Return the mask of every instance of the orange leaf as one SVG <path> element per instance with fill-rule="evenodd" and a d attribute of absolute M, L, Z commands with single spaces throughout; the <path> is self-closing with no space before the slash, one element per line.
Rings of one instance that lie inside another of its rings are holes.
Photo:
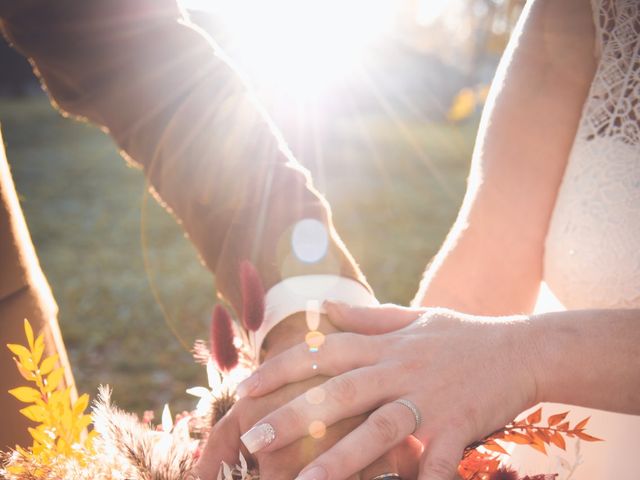
<path fill-rule="evenodd" d="M 546 431 L 540 430 L 536 430 L 532 432 L 532 436 L 537 440 L 539 441 L 535 443 L 549 443 L 550 439 L 549 435 Z"/>
<path fill-rule="evenodd" d="M 554 426 L 558 424 L 564 420 L 568 414 L 570 412 L 566 412 L 550 416 L 548 419 L 548 426 Z"/>
<path fill-rule="evenodd" d="M 541 421 L 542 413 L 542 408 L 539 408 L 539 409 L 532 413 L 527 417 L 527 422 L 530 424 L 535 424 Z"/>
<path fill-rule="evenodd" d="M 590 417 L 588 417 L 578 423 L 574 428 L 574 430 L 580 430 L 585 428 L 590 419 Z"/>
<path fill-rule="evenodd" d="M 503 440 L 507 442 L 526 445 L 533 443 L 531 442 L 534 440 L 527 435 L 516 432 L 505 433 Z"/>
<path fill-rule="evenodd" d="M 552 443 L 563 450 L 566 450 L 566 444 L 564 439 L 560 433 L 558 432 L 554 432 L 550 439 Z"/>
<path fill-rule="evenodd" d="M 508 453 L 503 447 L 498 444 L 494 442 L 491 442 L 484 444 L 483 447 L 491 451 L 503 454 L 508 454 Z"/>
<path fill-rule="evenodd" d="M 537 450 L 546 455 L 547 453 L 545 446 L 543 443 L 533 443 L 529 445 L 536 450 Z"/>
<path fill-rule="evenodd" d="M 562 431 L 568 431 L 569 429 L 570 423 L 568 422 L 564 422 L 557 426 L 557 430 Z"/>
<path fill-rule="evenodd" d="M 598 438 L 585 433 L 581 431 L 574 431 L 575 435 L 581 439 L 586 441 L 593 442 L 599 441 L 603 441 L 603 439 Z"/>

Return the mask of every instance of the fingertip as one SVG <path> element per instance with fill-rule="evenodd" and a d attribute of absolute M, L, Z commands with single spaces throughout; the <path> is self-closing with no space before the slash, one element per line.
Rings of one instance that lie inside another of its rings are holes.
<path fill-rule="evenodd" d="M 328 299 L 323 302 L 323 308 L 326 312 L 330 319 L 335 320 L 339 320 L 343 319 L 345 309 L 349 308 L 349 305 L 341 301 Z"/>
<path fill-rule="evenodd" d="M 339 301 L 334 301 L 328 300 L 323 303 L 323 306 L 332 324 L 343 331 L 350 331 L 359 332 L 361 329 L 361 323 L 359 320 L 363 313 L 366 312 L 367 307 L 355 306 Z"/>
<path fill-rule="evenodd" d="M 328 477 L 328 473 L 324 466 L 320 465 L 313 466 L 309 466 L 302 471 L 296 478 L 296 480 L 326 480 Z"/>

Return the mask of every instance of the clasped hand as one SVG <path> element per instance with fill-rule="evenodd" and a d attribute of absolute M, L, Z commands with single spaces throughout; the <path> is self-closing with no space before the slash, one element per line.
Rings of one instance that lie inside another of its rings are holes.
<path fill-rule="evenodd" d="M 326 308 L 330 319 L 340 330 L 358 333 L 337 333 L 328 335 L 317 351 L 300 344 L 264 362 L 239 388 L 241 395 L 253 397 L 263 396 L 285 385 L 321 375 L 332 377 L 265 416 L 243 435 L 242 440 L 251 452 L 274 452 L 309 434 L 310 425 L 329 427 L 345 419 L 370 412 L 367 419 L 303 469 L 298 478 L 302 480 L 341 480 L 358 472 L 412 434 L 424 445 L 419 478 L 426 480 L 452 480 L 465 447 L 508 423 L 519 413 L 536 403 L 537 379 L 535 356 L 524 353 L 536 350 L 536 339 L 530 335 L 528 318 L 521 316 L 498 318 L 478 317 L 441 309 L 412 309 L 390 305 L 368 308 L 351 307 L 341 304 L 327 303 Z M 418 416 L 406 404 L 398 403 L 403 398 L 420 411 Z"/>
<path fill-rule="evenodd" d="M 270 388 L 268 393 L 264 392 L 259 396 L 240 398 L 226 415 L 214 425 L 197 465 L 192 474 L 194 478 L 209 480 L 217 477 L 222 461 L 232 465 L 238 464 L 238 453 L 241 447 L 240 436 L 261 418 L 284 404 L 327 380 L 326 376 L 318 375 L 311 378 L 289 382 Z M 259 465 L 260 477 L 270 480 L 290 480 L 295 477 L 305 465 L 320 455 L 365 420 L 366 415 L 358 415 L 342 420 L 327 428 L 322 436 L 304 436 L 279 450 L 258 452 L 252 457 L 245 448 L 243 452 L 246 459 Z M 367 480 L 385 472 L 397 472 L 406 480 L 415 478 L 417 471 L 417 463 L 422 445 L 412 437 L 407 437 L 404 442 L 374 460 L 359 470 L 358 475 L 352 475 L 353 479 L 362 478 Z M 270 339 L 266 354 L 267 361 L 303 339 L 306 331 L 303 313 L 285 320 Z M 336 331 L 323 316 L 320 328 L 325 332 Z"/>

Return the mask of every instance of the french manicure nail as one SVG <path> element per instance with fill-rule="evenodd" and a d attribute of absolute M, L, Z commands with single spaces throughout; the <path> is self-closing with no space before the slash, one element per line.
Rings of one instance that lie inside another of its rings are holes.
<path fill-rule="evenodd" d="M 296 480 L 325 480 L 327 477 L 327 473 L 324 467 L 320 466 L 315 466 L 300 473 Z"/>
<path fill-rule="evenodd" d="M 241 437 L 241 441 L 252 454 L 264 448 L 273 442 L 276 436 L 275 430 L 271 424 L 267 423 L 261 424 L 253 427 L 243 435 Z"/>
<path fill-rule="evenodd" d="M 259 374 L 254 372 L 254 373 L 244 380 L 237 385 L 236 391 L 237 395 L 241 398 L 245 397 L 255 391 L 258 386 L 260 382 Z"/>

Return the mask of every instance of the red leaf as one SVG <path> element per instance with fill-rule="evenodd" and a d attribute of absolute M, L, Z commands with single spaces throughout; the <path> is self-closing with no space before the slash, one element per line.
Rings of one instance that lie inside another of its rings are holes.
<path fill-rule="evenodd" d="M 211 324 L 211 344 L 212 356 L 220 369 L 226 371 L 233 369 L 238 363 L 238 353 L 234 343 L 234 335 L 232 321 L 230 314 L 223 306 L 218 304 L 214 309 Z"/>
<path fill-rule="evenodd" d="M 257 331 L 263 322 L 265 311 L 265 294 L 264 287 L 258 272 L 252 263 L 245 259 L 240 266 L 240 279 L 242 298 L 242 323 L 245 328 L 250 331 Z"/>
<path fill-rule="evenodd" d="M 542 408 L 539 408 L 539 409 L 532 413 L 527 417 L 527 422 L 530 424 L 535 424 L 541 421 L 542 413 Z"/>
<path fill-rule="evenodd" d="M 548 418 L 548 426 L 554 426 L 558 424 L 564 420 L 568 414 L 570 412 L 565 412 L 559 414 L 553 415 Z"/>
<path fill-rule="evenodd" d="M 557 426 L 557 430 L 562 431 L 568 431 L 569 429 L 570 423 L 568 422 L 564 422 Z"/>

